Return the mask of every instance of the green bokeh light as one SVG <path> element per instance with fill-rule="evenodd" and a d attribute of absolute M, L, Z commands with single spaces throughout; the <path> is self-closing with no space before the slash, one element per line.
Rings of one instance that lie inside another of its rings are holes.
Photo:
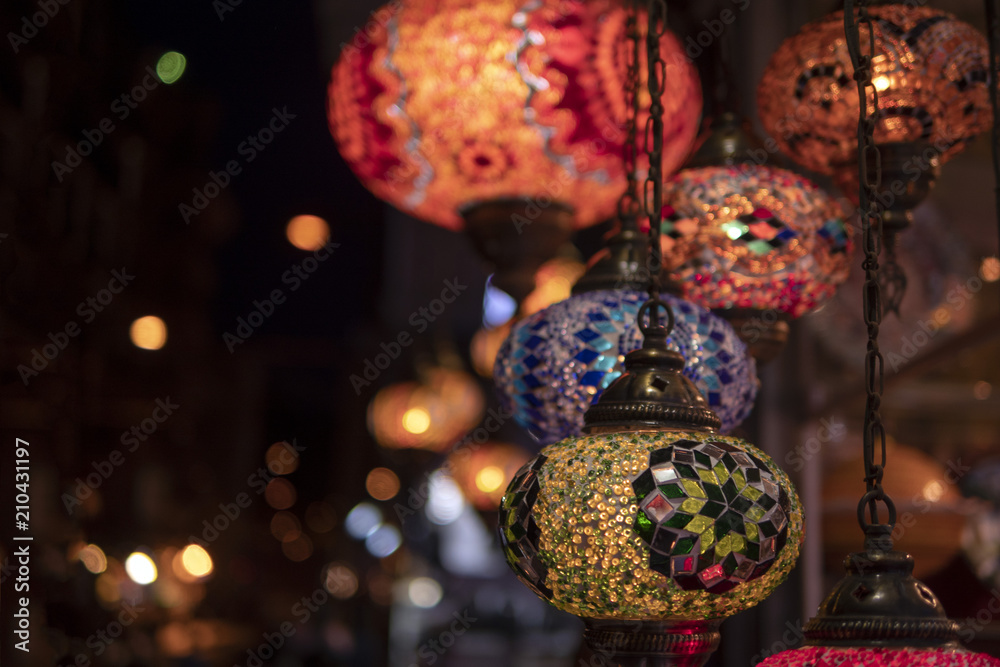
<path fill-rule="evenodd" d="M 156 72 L 161 81 L 167 84 L 171 84 L 180 79 L 184 72 L 186 67 L 186 59 L 184 55 L 178 52 L 170 51 L 163 54 L 158 61 L 156 65 Z"/>

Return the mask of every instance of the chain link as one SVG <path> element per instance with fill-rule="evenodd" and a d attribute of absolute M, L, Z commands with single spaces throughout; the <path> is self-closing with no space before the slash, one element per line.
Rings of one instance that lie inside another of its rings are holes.
<path fill-rule="evenodd" d="M 664 108 L 662 100 L 666 82 L 666 65 L 661 52 L 661 39 L 666 32 L 667 14 L 666 0 L 647 0 L 647 18 L 648 22 L 646 39 L 648 75 L 648 87 L 650 98 L 649 116 L 644 127 L 644 144 L 649 163 L 648 173 L 643 192 L 644 211 L 649 221 L 651 250 L 650 263 L 650 299 L 656 301 L 660 298 L 660 276 L 662 264 L 662 250 L 660 240 L 660 228 L 663 204 L 663 156 Z M 657 309 L 651 310 L 651 324 L 655 326 L 658 322 Z"/>
<path fill-rule="evenodd" d="M 640 103 L 640 81 L 639 68 L 641 36 L 638 21 L 638 0 L 627 0 L 626 4 L 626 73 L 625 90 L 626 116 L 626 139 L 624 147 L 624 165 L 627 182 L 627 187 L 618 203 L 618 215 L 622 225 L 635 225 L 640 213 L 640 207 L 638 191 L 638 159 L 637 126 Z"/>
<path fill-rule="evenodd" d="M 868 525 L 880 523 L 878 501 L 884 502 L 888 511 L 888 524 L 895 524 L 895 506 L 881 486 L 886 460 L 886 435 L 880 412 L 884 381 L 883 358 L 879 348 L 878 336 L 883 313 L 881 287 L 879 281 L 879 258 L 882 242 L 882 213 L 876 193 L 881 181 L 881 156 L 874 138 L 878 114 L 879 97 L 872 76 L 872 58 L 875 51 L 875 30 L 868 8 L 869 0 L 844 0 L 845 33 L 859 93 L 859 119 L 858 130 L 861 215 L 865 279 L 863 290 L 863 314 L 868 334 L 868 340 L 865 363 L 866 403 L 863 438 L 866 491 L 857 510 L 862 529 L 867 529 Z M 862 49 L 862 34 L 867 31 L 867 54 Z M 873 103 L 874 113 L 869 113 L 868 99 Z M 880 457 L 876 463 L 876 448 Z M 869 514 L 865 518 L 865 506 Z"/>

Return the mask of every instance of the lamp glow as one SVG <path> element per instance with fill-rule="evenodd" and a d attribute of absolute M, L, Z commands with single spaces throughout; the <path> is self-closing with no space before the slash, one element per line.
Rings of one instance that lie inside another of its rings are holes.
<path fill-rule="evenodd" d="M 181 563 L 186 572 L 192 576 L 198 578 L 203 578 L 212 573 L 214 566 L 210 555 L 204 548 L 196 544 L 190 544 L 180 552 Z"/>
<path fill-rule="evenodd" d="M 411 408 L 404 413 L 402 421 L 405 429 L 410 433 L 417 435 L 425 433 L 430 427 L 430 416 L 426 409 L 420 408 Z"/>
<path fill-rule="evenodd" d="M 94 544 L 88 544 L 79 551 L 76 556 L 88 571 L 94 574 L 102 574 L 107 568 L 107 560 L 106 556 L 101 548 Z"/>
<path fill-rule="evenodd" d="M 870 7 L 875 32 L 872 59 L 872 81 L 879 93 L 879 109 L 870 98 L 867 104 L 876 121 L 875 139 L 878 144 L 925 141 L 944 163 L 990 126 L 992 116 L 987 85 L 989 69 L 988 43 L 980 32 L 939 9 L 900 3 Z M 853 78 L 854 71 L 845 37 L 843 12 L 837 12 L 804 27 L 799 33 L 785 41 L 772 57 L 758 89 L 759 116 L 765 128 L 783 152 L 803 166 L 827 175 L 856 162 L 859 97 Z M 867 45 L 869 38 L 867 27 L 861 27 L 861 42 Z"/>
<path fill-rule="evenodd" d="M 147 585 L 156 581 L 158 574 L 156 566 L 153 560 L 147 554 L 140 552 L 134 552 L 127 557 L 125 564 L 125 570 L 129 577 L 136 583 L 142 585 Z"/>
<path fill-rule="evenodd" d="M 159 350 L 165 345 L 167 338 L 167 328 L 165 322 L 160 318 L 156 316 L 144 316 L 134 321 L 130 328 L 130 337 L 133 344 L 137 347 L 148 350 Z"/>
<path fill-rule="evenodd" d="M 323 218 L 313 215 L 301 215 L 291 218 L 286 227 L 286 237 L 293 246 L 301 250 L 310 251 L 320 250 L 328 241 L 330 236 L 330 229 L 328 223 Z"/>
<path fill-rule="evenodd" d="M 429 0 L 412 0 L 380 10 L 393 15 L 393 21 L 368 33 L 365 46 L 346 48 L 333 70 L 329 93 L 329 122 L 341 153 L 366 187 L 404 212 L 450 229 L 460 229 L 464 211 L 480 203 L 516 198 L 573 206 L 575 227 L 584 227 L 611 217 L 627 180 L 622 157 L 625 132 L 608 133 L 607 128 L 624 126 L 627 105 L 624 91 L 625 10 L 610 0 L 578 1 L 542 0 L 527 4 L 519 0 L 456 0 L 445 5 Z M 661 40 L 664 63 L 666 119 L 664 137 L 665 173 L 672 173 L 682 162 L 697 132 L 702 103 L 698 79 L 679 42 L 668 31 Z M 561 191 L 555 196 L 548 188 L 559 182 Z M 640 71 L 645 80 L 647 68 L 643 62 Z M 646 171 L 644 154 L 638 168 Z M 644 113 L 637 127 L 646 125 Z"/>
<path fill-rule="evenodd" d="M 187 59 L 184 55 L 175 51 L 168 51 L 159 58 L 155 67 L 157 75 L 164 84 L 173 84 L 181 78 L 186 68 Z"/>

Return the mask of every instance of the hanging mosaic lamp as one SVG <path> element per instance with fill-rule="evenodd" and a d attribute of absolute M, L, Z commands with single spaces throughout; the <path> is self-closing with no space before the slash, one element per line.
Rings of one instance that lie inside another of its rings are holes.
<path fill-rule="evenodd" d="M 879 146 L 909 146 L 919 156 L 925 148 L 933 149 L 943 163 L 954 156 L 991 125 L 992 117 L 988 88 L 989 56 L 987 40 L 979 31 L 948 13 L 935 8 L 908 4 L 888 4 L 870 7 L 874 30 L 875 51 L 872 60 L 872 80 L 878 95 L 878 110 L 869 98 L 869 112 L 876 118 L 875 139 Z M 784 153 L 800 164 L 818 173 L 833 174 L 846 167 L 856 171 L 857 149 L 856 134 L 860 100 L 845 34 L 842 10 L 808 25 L 783 43 L 771 59 L 758 89 L 758 108 L 763 125 Z M 868 28 L 862 25 L 861 41 L 868 47 Z"/>
<path fill-rule="evenodd" d="M 882 277 L 887 309 L 898 314 L 907 279 L 894 260 L 895 236 L 912 224 L 912 210 L 926 198 L 939 174 L 939 166 L 961 151 L 993 122 L 988 86 L 989 52 L 987 40 L 979 31 L 941 10 L 909 4 L 887 4 L 870 7 L 874 44 L 871 83 L 866 106 L 875 123 L 875 141 L 879 148 L 882 180 L 875 194 L 882 207 L 887 256 Z M 759 115 L 766 130 L 789 157 L 813 171 L 831 175 L 855 203 L 858 190 L 856 131 L 860 94 L 854 82 L 854 70 L 843 29 L 844 13 L 838 12 L 807 26 L 782 44 L 769 63 L 758 90 Z M 861 43 L 869 44 L 869 29 L 861 26 Z"/>
<path fill-rule="evenodd" d="M 682 297 L 727 318 L 759 361 L 768 361 L 778 354 L 787 340 L 789 320 L 815 309 L 832 296 L 849 275 L 852 244 L 841 206 L 821 189 L 794 172 L 739 159 L 753 153 L 754 141 L 735 116 L 726 113 L 715 126 L 713 134 L 684 169 L 666 187 L 661 240 L 671 277 L 680 286 Z"/>
<path fill-rule="evenodd" d="M 621 53 L 627 46 L 624 9 L 611 0 L 502 0 L 484 3 L 477 0 L 397 0 L 375 13 L 386 18 L 383 25 L 346 48 L 333 70 L 328 103 L 330 127 L 341 153 L 364 185 L 380 198 L 414 216 L 452 230 L 467 229 L 479 250 L 498 267 L 497 286 L 519 299 L 531 291 L 533 273 L 575 230 L 612 218 L 626 179 L 622 158 L 625 78 Z M 702 103 L 699 80 L 676 38 L 666 32 L 660 40 L 666 63 L 664 75 L 669 89 L 663 135 L 666 168 L 670 174 L 679 167 L 696 136 Z"/>
<path fill-rule="evenodd" d="M 369 404 L 367 418 L 369 431 L 380 445 L 389 449 L 423 449 L 440 452 L 452 445 L 478 423 L 485 408 L 484 396 L 475 378 L 457 369 L 440 366 L 419 370 L 420 380 L 392 384 L 380 390 Z"/>
<path fill-rule="evenodd" d="M 518 321 L 498 353 L 493 375 L 501 403 L 543 446 L 580 433 L 584 425 L 584 412 L 623 371 L 625 356 L 642 345 L 642 334 L 635 325 L 637 313 L 647 297 L 648 271 L 648 239 L 627 224 L 609 242 L 574 288 L 574 296 Z M 685 359 L 684 374 L 691 379 L 721 421 L 723 432 L 728 432 L 743 422 L 752 410 L 759 386 L 755 362 L 731 326 L 707 309 L 672 295 L 664 295 L 678 320 L 666 343 Z"/>
<path fill-rule="evenodd" d="M 546 447 L 514 477 L 500 506 L 499 529 L 507 561 L 519 578 L 543 600 L 586 621 L 585 640 L 592 651 L 610 654 L 619 665 L 702 665 L 717 647 L 721 620 L 760 603 L 785 579 L 797 559 L 803 535 L 800 502 L 787 476 L 767 455 L 743 440 L 717 434 L 718 421 L 690 380 L 680 373 L 685 360 L 665 345 L 673 320 L 666 326 L 642 325 L 643 347 L 626 355 L 625 371 L 587 412 L 585 434 Z M 671 313 L 666 303 L 649 302 L 637 317 L 644 318 L 651 306 Z"/>

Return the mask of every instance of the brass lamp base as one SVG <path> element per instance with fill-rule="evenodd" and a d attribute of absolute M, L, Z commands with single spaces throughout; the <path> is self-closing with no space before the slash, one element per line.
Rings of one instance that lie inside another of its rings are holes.
<path fill-rule="evenodd" d="M 501 199 L 474 205 L 463 212 L 467 231 L 480 255 L 494 266 L 493 284 L 521 303 L 535 288 L 535 274 L 545 262 L 555 257 L 558 251 L 572 236 L 574 215 L 571 208 L 551 201 L 546 207 L 530 199 Z"/>
<path fill-rule="evenodd" d="M 747 346 L 749 352 L 759 364 L 765 364 L 776 358 L 787 344 L 790 329 L 787 315 L 770 310 L 744 309 L 716 309 L 712 312 L 727 320 L 740 338 Z"/>
<path fill-rule="evenodd" d="M 630 621 L 585 619 L 584 641 L 591 652 L 602 657 L 605 664 L 614 667 L 702 667 L 719 647 L 721 619 L 690 621 Z"/>

